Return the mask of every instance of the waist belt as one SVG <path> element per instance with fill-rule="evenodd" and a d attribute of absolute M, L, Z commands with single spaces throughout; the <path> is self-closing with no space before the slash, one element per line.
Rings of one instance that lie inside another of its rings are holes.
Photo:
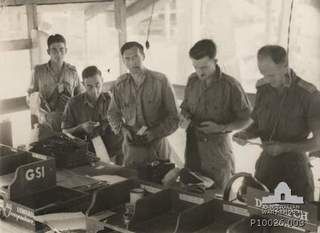
<path fill-rule="evenodd" d="M 194 130 L 195 136 L 198 141 L 205 142 L 212 140 L 215 140 L 220 138 L 224 138 L 228 136 L 230 132 L 217 133 L 205 134 L 200 131 L 197 129 L 193 128 L 192 130 Z"/>

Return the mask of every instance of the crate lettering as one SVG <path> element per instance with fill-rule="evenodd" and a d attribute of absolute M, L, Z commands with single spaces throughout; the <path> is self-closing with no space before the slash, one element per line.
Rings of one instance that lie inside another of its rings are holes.
<path fill-rule="evenodd" d="M 18 206 L 16 210 L 18 214 L 24 215 L 30 217 L 34 217 L 34 215 L 32 211 L 19 207 Z"/>
<path fill-rule="evenodd" d="M 30 181 L 36 178 L 36 179 L 40 179 L 45 177 L 45 171 L 44 166 L 40 166 L 42 167 L 31 168 L 26 171 L 25 176 L 26 180 Z"/>

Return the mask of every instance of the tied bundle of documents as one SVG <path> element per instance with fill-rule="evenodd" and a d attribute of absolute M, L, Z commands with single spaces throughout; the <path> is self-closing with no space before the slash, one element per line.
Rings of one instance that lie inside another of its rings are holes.
<path fill-rule="evenodd" d="M 80 212 L 69 212 L 67 213 L 59 213 L 49 214 L 37 216 L 34 217 L 34 220 L 47 225 L 49 227 L 55 232 L 69 231 L 74 230 L 86 230 L 86 219 L 84 214 Z"/>

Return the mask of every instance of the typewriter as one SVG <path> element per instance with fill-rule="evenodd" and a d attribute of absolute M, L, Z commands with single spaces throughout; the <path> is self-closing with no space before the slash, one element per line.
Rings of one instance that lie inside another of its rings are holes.
<path fill-rule="evenodd" d="M 71 138 L 64 134 L 60 133 L 50 137 L 31 144 L 32 148 L 29 150 L 32 152 L 47 155 L 55 158 L 57 168 L 72 168 L 89 164 L 93 160 L 95 159 L 95 154 L 88 151 L 88 143 L 78 138 Z"/>

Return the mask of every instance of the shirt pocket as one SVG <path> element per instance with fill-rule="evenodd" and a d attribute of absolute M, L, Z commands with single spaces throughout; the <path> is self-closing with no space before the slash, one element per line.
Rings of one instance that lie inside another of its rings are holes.
<path fill-rule="evenodd" d="M 212 102 L 214 103 L 207 103 L 205 107 L 206 108 L 204 114 L 205 114 L 210 118 L 215 119 L 213 120 L 220 121 L 223 117 L 223 106 L 216 102 Z"/>
<path fill-rule="evenodd" d="M 197 91 L 194 90 L 190 91 L 190 92 L 186 94 L 186 105 L 187 105 L 189 109 L 191 114 L 194 114 L 195 113 L 197 108 L 199 105 L 201 96 L 197 93 L 195 92 Z"/>
<path fill-rule="evenodd" d="M 203 98 L 201 102 L 202 103 L 197 104 L 196 108 L 200 109 L 205 118 L 214 120 L 216 123 L 220 123 L 227 118 L 227 115 L 229 107 L 228 98 L 223 96 L 218 93 L 215 93 L 211 91 L 206 93 L 201 97 Z"/>
<path fill-rule="evenodd" d="M 161 99 L 166 97 L 162 97 L 160 88 L 149 88 L 151 89 L 146 89 L 143 91 L 143 95 L 140 97 L 142 98 L 141 101 L 143 104 L 146 112 L 147 111 L 149 112 L 147 113 L 152 113 L 157 114 L 158 110 L 161 105 L 162 101 L 163 100 Z"/>
<path fill-rule="evenodd" d="M 133 104 L 129 101 L 125 99 L 123 99 L 122 103 L 121 101 L 121 105 L 120 109 L 121 107 L 121 112 L 124 114 L 129 111 Z"/>
<path fill-rule="evenodd" d="M 39 92 L 41 93 L 42 97 L 43 97 L 47 100 L 49 98 L 50 98 L 54 91 L 57 85 L 56 84 L 52 82 L 52 83 L 45 81 L 41 81 L 39 84 Z"/>
<path fill-rule="evenodd" d="M 42 92 L 46 91 L 48 89 L 49 85 L 48 86 L 47 82 L 41 81 L 39 81 L 39 90 Z"/>
<path fill-rule="evenodd" d="M 296 121 L 297 120 L 303 120 L 305 118 L 304 114 L 303 109 L 297 106 L 293 107 L 289 109 L 286 109 L 285 112 L 286 113 L 288 118 Z"/>
<path fill-rule="evenodd" d="M 287 109 L 286 113 L 287 117 L 285 119 L 286 127 L 290 133 L 291 132 L 293 134 L 297 134 L 304 131 L 304 129 L 307 129 L 307 119 L 304 113 L 302 108 L 298 106 L 296 106 L 289 109 Z"/>
<path fill-rule="evenodd" d="M 268 103 L 264 103 L 256 107 L 256 108 L 253 113 L 255 119 L 258 124 L 259 131 L 260 130 L 265 130 L 273 126 L 269 124 L 274 124 L 274 122 L 272 120 L 272 109 L 271 109 L 269 104 Z M 275 112 L 274 114 L 276 114 Z"/>

